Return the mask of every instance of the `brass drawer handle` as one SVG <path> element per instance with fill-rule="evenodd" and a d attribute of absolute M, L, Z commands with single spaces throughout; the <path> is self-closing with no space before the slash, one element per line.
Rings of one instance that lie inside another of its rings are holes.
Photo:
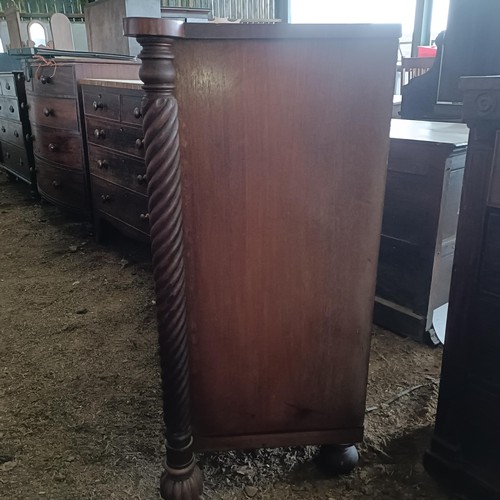
<path fill-rule="evenodd" d="M 50 76 L 42 76 L 40 79 L 41 83 L 44 84 L 44 85 L 52 82 L 52 77 Z"/>
<path fill-rule="evenodd" d="M 53 110 L 48 108 L 44 108 L 43 111 L 44 116 L 48 117 L 52 115 L 53 114 Z"/>
<path fill-rule="evenodd" d="M 100 110 L 98 109 L 103 109 L 104 106 L 102 102 L 93 101 L 93 102 L 92 106 L 95 111 Z"/>
<path fill-rule="evenodd" d="M 61 187 L 61 183 L 59 181 L 55 180 L 52 183 L 52 185 L 55 189 L 59 189 L 57 188 Z"/>
<path fill-rule="evenodd" d="M 142 115 L 141 111 L 139 107 L 135 107 L 133 111 L 133 114 L 136 119 L 138 119 L 142 117 Z"/>
<path fill-rule="evenodd" d="M 143 184 L 147 182 L 147 179 L 146 174 L 141 175 L 140 173 L 138 176 L 137 174 L 137 180 L 139 184 Z"/>
<path fill-rule="evenodd" d="M 48 145 L 48 149 L 52 152 L 53 152 L 57 151 L 58 147 L 56 144 L 52 143 L 51 143 Z"/>
<path fill-rule="evenodd" d="M 104 139 L 105 137 L 105 131 L 101 129 L 102 130 L 96 129 L 94 131 L 94 135 L 97 139 L 101 138 Z"/>
<path fill-rule="evenodd" d="M 106 168 L 108 168 L 109 164 L 107 160 L 97 160 L 97 165 L 99 169 Z"/>
<path fill-rule="evenodd" d="M 103 203 L 111 202 L 111 196 L 109 194 L 103 195 L 105 194 L 101 195 L 101 199 Z"/>
<path fill-rule="evenodd" d="M 149 213 L 141 213 L 139 216 L 140 219 L 143 220 L 148 220 L 150 216 Z"/>
<path fill-rule="evenodd" d="M 144 140 L 142 139 L 138 139 L 135 141 L 135 145 L 136 149 L 142 149 L 144 145 Z"/>

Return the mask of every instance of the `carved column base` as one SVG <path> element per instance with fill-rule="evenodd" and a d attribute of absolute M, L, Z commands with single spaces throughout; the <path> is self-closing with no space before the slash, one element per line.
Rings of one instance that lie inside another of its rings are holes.
<path fill-rule="evenodd" d="M 166 465 L 161 477 L 160 484 L 160 489 L 161 497 L 165 500 L 199 500 L 203 489 L 203 481 L 202 474 L 199 468 L 194 461 L 190 465 L 182 469 L 178 469 L 172 468 Z"/>

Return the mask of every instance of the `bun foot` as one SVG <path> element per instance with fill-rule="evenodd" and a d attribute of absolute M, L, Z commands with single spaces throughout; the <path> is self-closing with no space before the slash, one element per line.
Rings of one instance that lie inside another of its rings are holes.
<path fill-rule="evenodd" d="M 335 475 L 346 474 L 352 471 L 358 463 L 359 457 L 357 449 L 354 445 L 322 445 L 318 458 L 318 463 L 320 468 L 329 475 Z"/>
<path fill-rule="evenodd" d="M 160 481 L 160 491 L 162 499 L 167 500 L 199 500 L 203 490 L 203 481 L 202 474 L 199 468 L 194 462 L 191 465 L 182 469 L 176 469 L 166 466 Z"/>

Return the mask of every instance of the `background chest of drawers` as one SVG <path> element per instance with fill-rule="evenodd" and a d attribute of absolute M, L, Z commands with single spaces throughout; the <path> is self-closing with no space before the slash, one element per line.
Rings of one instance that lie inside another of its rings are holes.
<path fill-rule="evenodd" d="M 389 156 L 374 312 L 374 322 L 386 328 L 419 341 L 438 341 L 434 331 L 435 310 L 448 302 L 459 208 L 468 138 L 468 130 L 466 124 L 393 119 L 391 123 Z"/>
<path fill-rule="evenodd" d="M 146 188 L 146 172 L 144 157 L 141 106 L 142 92 L 142 81 L 101 80 L 85 79 L 81 81 L 86 128 L 93 217 L 98 239 L 102 234 L 106 223 L 110 223 L 121 232 L 138 239 L 149 241 L 149 219 Z"/>
<path fill-rule="evenodd" d="M 78 80 L 87 77 L 105 78 L 111 77 L 137 78 L 139 64 L 129 61 L 92 59 L 68 59 L 55 57 L 48 62 L 30 61 L 31 79 L 25 83 L 33 136 L 33 146 L 37 175 L 38 189 L 42 197 L 51 202 L 86 216 L 90 216 L 90 201 L 83 132 L 83 104 Z"/>
<path fill-rule="evenodd" d="M 36 184 L 32 146 L 29 139 L 31 134 L 24 84 L 24 72 L 0 72 L 0 126 L 1 160 L 2 167 L 11 175 L 28 183 L 36 190 Z"/>

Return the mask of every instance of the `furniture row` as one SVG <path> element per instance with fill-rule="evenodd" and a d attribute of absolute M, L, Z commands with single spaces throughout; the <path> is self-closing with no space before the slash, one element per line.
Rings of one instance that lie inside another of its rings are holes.
<path fill-rule="evenodd" d="M 31 60 L 29 64 L 29 76 L 25 83 L 30 120 L 32 128 L 32 140 L 36 166 L 38 191 L 44 199 L 89 218 L 91 209 L 89 183 L 84 135 L 84 116 L 83 101 L 79 81 L 84 78 L 122 77 L 137 78 L 138 65 L 134 62 L 111 60 L 56 58 L 48 59 Z"/>
<path fill-rule="evenodd" d="M 462 80 L 464 118 L 471 129 L 465 170 L 449 304 L 448 321 L 435 429 L 431 445 L 424 462 L 426 469 L 440 479 L 444 479 L 463 497 L 474 500 L 492 500 L 500 498 L 500 483 L 498 451 L 500 447 L 500 370 L 500 163 L 500 76 L 490 77 L 467 77 Z"/>
<path fill-rule="evenodd" d="M 141 102 L 144 93 L 141 81 L 97 77 L 101 75 L 137 76 L 138 66 L 133 63 L 54 58 L 48 62 L 30 61 L 30 78 L 26 83 L 26 95 L 23 73 L 5 74 L 0 81 L 6 103 L 2 108 L 8 118 L 2 119 L 1 132 L 3 164 L 18 176 L 35 184 L 32 143 L 34 147 L 39 193 L 44 199 L 92 218 L 97 236 L 105 235 L 108 223 L 135 239 L 149 241 L 149 213 L 147 203 L 147 178 L 145 170 Z M 379 258 L 374 321 L 388 329 L 421 341 L 435 340 L 433 329 L 433 311 L 447 302 L 467 139 L 466 125 L 400 120 L 392 120 L 383 223 Z M 14 129 L 10 110 L 25 121 Z M 31 135 L 27 115 L 28 106 L 32 127 Z"/>

